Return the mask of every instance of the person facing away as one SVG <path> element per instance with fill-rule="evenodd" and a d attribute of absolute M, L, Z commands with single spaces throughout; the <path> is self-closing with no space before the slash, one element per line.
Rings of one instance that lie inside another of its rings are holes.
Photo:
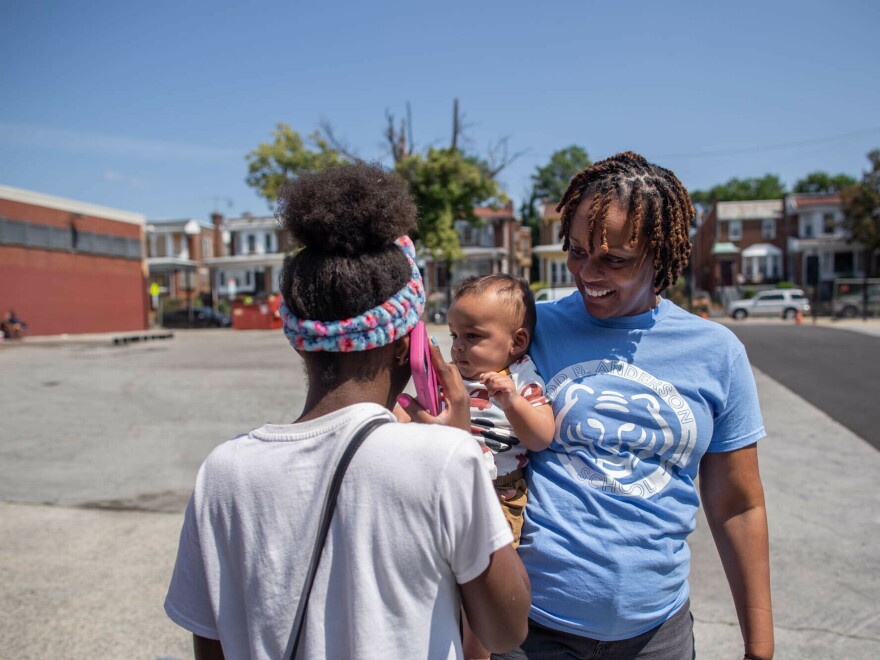
<path fill-rule="evenodd" d="M 514 537 L 513 547 L 519 544 L 523 515 L 528 493 L 523 470 L 527 462 L 527 450 L 537 452 L 547 447 L 553 438 L 554 428 L 552 409 L 544 392 L 544 383 L 526 352 L 534 334 L 535 320 L 535 301 L 526 281 L 505 274 L 467 278 L 458 287 L 449 309 L 447 319 L 452 340 L 451 359 L 461 374 L 470 399 L 471 434 L 492 452 L 497 473 L 493 485 Z M 488 658 L 489 653 L 469 629 L 465 618 L 464 649 L 466 658 Z"/>
<path fill-rule="evenodd" d="M 267 424 L 218 446 L 202 464 L 185 514 L 177 558 L 164 608 L 171 619 L 194 634 L 195 658 L 285 658 L 291 653 L 295 619 L 315 539 L 327 483 L 352 435 L 371 420 L 395 421 L 390 409 L 410 378 L 408 335 L 422 314 L 425 295 L 408 232 L 416 228 L 416 211 L 403 179 L 376 166 L 357 162 L 302 176 L 282 187 L 278 210 L 279 220 L 303 249 L 285 259 L 280 281 L 284 333 L 303 361 L 309 385 L 302 414 L 292 423 Z M 345 475 L 308 604 L 297 658 L 461 658 L 458 614 L 462 605 L 481 640 L 494 650 L 509 650 L 525 637 L 530 588 L 477 447 L 468 433 L 467 396 L 456 368 L 445 363 L 435 345 L 431 355 L 444 389 L 447 407 L 436 419 L 422 412 L 415 417 L 435 425 L 387 423 L 376 428 L 356 452 Z"/>
<path fill-rule="evenodd" d="M 526 470 L 529 493 L 519 554 L 530 576 L 532 592 L 529 633 L 521 648 L 500 658 L 639 658 L 682 660 L 694 658 L 693 620 L 690 613 L 688 578 L 691 558 L 686 538 L 694 530 L 697 508 L 702 504 L 729 583 L 740 624 L 745 658 L 772 658 L 774 650 L 766 508 L 758 465 L 757 442 L 765 435 L 754 378 L 744 347 L 726 327 L 689 313 L 659 295 L 679 278 L 690 257 L 689 228 L 694 212 L 686 190 L 672 172 L 627 151 L 587 167 L 573 178 L 560 203 L 562 244 L 577 292 L 561 300 L 538 304 L 536 334 L 529 353 L 546 381 L 556 420 L 556 436 L 548 449 L 532 455 Z"/>

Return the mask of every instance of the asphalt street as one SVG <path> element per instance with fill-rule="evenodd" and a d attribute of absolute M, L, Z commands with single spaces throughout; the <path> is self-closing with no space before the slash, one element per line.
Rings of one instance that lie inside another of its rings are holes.
<path fill-rule="evenodd" d="M 815 327 L 808 321 L 802 325 L 780 322 L 769 323 L 730 323 L 730 327 L 745 345 L 752 364 L 774 379 L 841 423 L 880 450 L 880 337 L 825 325 Z M 849 327 L 857 327 L 857 323 L 850 323 Z"/>
<path fill-rule="evenodd" d="M 298 359 L 278 332 L 207 331 L 176 332 L 173 339 L 114 347 L 106 335 L 0 346 L 0 420 L 0 657 L 169 660 L 192 657 L 190 636 L 167 619 L 161 607 L 175 555 L 183 508 L 199 464 L 214 445 L 265 422 L 294 420 L 301 408 L 306 385 Z M 768 436 L 759 449 L 770 523 L 772 579 L 778 658 L 830 657 L 869 660 L 880 657 L 880 496 L 880 453 L 834 418 L 758 369 L 756 375 Z M 741 641 L 727 584 L 703 517 L 689 540 L 693 558 L 691 584 L 698 658 L 741 658 Z M 435 327 L 432 334 L 449 350 L 446 328 Z"/>

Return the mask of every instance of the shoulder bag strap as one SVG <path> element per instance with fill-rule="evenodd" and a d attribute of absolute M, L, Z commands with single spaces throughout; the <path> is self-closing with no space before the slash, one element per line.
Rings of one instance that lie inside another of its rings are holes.
<path fill-rule="evenodd" d="M 380 425 L 391 422 L 386 418 L 376 418 L 369 421 L 355 433 L 341 457 L 334 474 L 324 502 L 321 519 L 314 548 L 294 622 L 294 641 L 289 658 L 293 660 L 296 656 L 305 619 L 307 605 L 329 529 L 337 498 L 345 472 L 356 451 L 371 432 Z"/>

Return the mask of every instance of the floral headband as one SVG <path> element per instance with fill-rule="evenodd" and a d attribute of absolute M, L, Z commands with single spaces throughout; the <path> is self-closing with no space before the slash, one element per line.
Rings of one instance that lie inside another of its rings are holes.
<path fill-rule="evenodd" d="M 416 256 L 414 244 L 408 236 L 401 236 L 395 242 L 407 258 L 411 267 L 411 278 L 398 292 L 381 304 L 353 318 L 324 322 L 297 318 L 282 302 L 280 309 L 284 332 L 290 344 L 297 350 L 311 352 L 323 351 L 332 352 L 345 352 L 364 351 L 386 345 L 407 334 L 418 322 L 423 311 L 426 297 L 423 282 L 415 260 Z"/>

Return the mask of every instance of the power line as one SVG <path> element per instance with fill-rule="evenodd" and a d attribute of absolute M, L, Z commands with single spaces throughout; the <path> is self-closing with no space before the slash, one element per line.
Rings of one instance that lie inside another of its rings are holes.
<path fill-rule="evenodd" d="M 880 134 L 880 127 L 875 127 L 854 132 L 819 138 L 767 145 L 746 147 L 722 150 L 684 153 L 675 153 L 652 155 L 653 159 L 678 158 L 697 158 L 723 156 L 739 154 L 759 153 L 767 151 L 782 150 L 798 147 L 816 145 L 859 137 L 863 137 L 867 135 Z"/>

